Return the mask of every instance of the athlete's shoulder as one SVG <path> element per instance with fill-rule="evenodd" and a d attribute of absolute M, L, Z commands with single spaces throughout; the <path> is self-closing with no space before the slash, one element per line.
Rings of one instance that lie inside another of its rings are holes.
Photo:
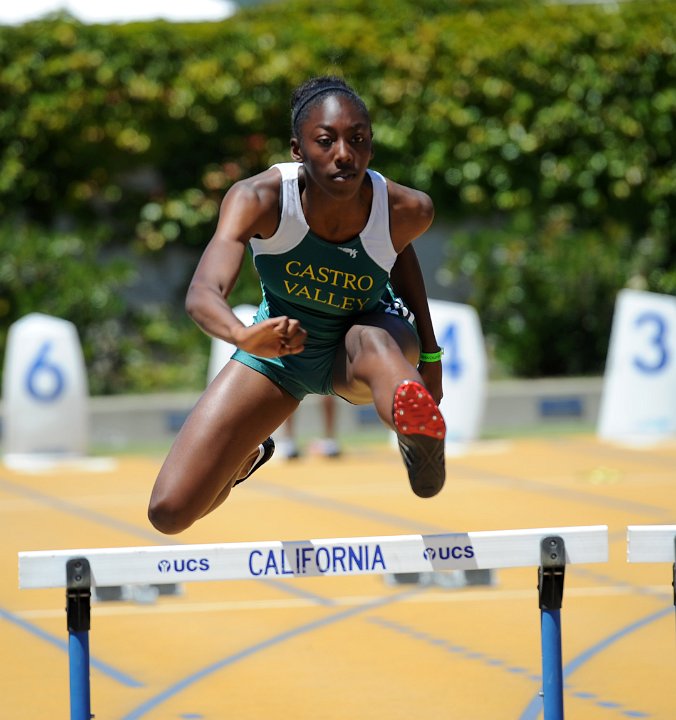
<path fill-rule="evenodd" d="M 262 172 L 234 183 L 225 196 L 224 201 L 239 202 L 258 205 L 262 209 L 272 207 L 277 208 L 279 203 L 279 197 L 281 181 L 281 176 L 279 170 L 273 166 Z"/>
<path fill-rule="evenodd" d="M 387 178 L 388 201 L 393 228 L 400 227 L 409 241 L 423 233 L 431 224 L 434 218 L 434 206 L 430 197 L 424 192 L 395 182 Z"/>
<path fill-rule="evenodd" d="M 230 233 L 234 232 L 242 241 L 254 236 L 268 237 L 274 233 L 279 220 L 279 204 L 281 177 L 280 172 L 273 167 L 260 173 L 236 182 L 228 191 L 222 201 L 219 220 L 219 231 Z"/>

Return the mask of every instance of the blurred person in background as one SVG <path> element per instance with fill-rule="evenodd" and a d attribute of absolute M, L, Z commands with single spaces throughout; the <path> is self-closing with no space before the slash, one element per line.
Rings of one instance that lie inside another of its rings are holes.
<path fill-rule="evenodd" d="M 327 395 L 321 397 L 321 409 L 324 431 L 323 436 L 313 441 L 308 448 L 311 455 L 317 455 L 329 458 L 336 458 L 340 456 L 341 449 L 336 436 L 336 409 L 335 396 Z M 281 428 L 282 438 L 276 441 L 276 452 L 279 457 L 289 460 L 300 458 L 301 451 L 296 438 L 295 414 L 289 417 Z"/>

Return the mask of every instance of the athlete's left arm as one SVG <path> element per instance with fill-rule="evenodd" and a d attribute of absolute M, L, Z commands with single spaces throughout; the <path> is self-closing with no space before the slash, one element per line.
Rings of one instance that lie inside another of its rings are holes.
<path fill-rule="evenodd" d="M 429 353 L 437 352 L 439 348 L 432 324 L 423 274 L 413 246 L 413 240 L 423 234 L 431 225 L 434 215 L 434 209 L 430 198 L 424 193 L 390 183 L 390 203 L 391 233 L 393 244 L 398 254 L 390 276 L 393 288 L 414 314 L 422 352 Z M 426 386 L 437 403 L 442 398 L 442 375 L 441 362 L 430 363 L 420 362 L 418 368 Z"/>

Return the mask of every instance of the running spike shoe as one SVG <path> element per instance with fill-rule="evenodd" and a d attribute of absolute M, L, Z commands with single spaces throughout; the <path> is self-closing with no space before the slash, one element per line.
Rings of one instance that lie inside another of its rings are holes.
<path fill-rule="evenodd" d="M 236 481 L 235 485 L 239 484 L 249 477 L 272 457 L 275 451 L 275 444 L 272 437 L 268 437 L 259 447 L 259 453 L 246 475 Z"/>
<path fill-rule="evenodd" d="M 406 380 L 396 388 L 393 404 L 393 420 L 395 427 L 400 451 L 406 467 L 413 492 L 420 497 L 431 497 L 441 492 L 445 479 L 445 442 L 446 426 L 441 412 L 426 388 L 416 381 Z"/>

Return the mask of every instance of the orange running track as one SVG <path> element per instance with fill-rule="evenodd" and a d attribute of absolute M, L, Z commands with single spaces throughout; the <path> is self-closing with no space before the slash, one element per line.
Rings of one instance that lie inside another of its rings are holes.
<path fill-rule="evenodd" d="M 422 501 L 411 492 L 397 451 L 387 444 L 358 447 L 337 460 L 306 458 L 293 462 L 272 461 L 236 491 L 219 510 L 182 535 L 167 539 L 150 528 L 145 516 L 147 498 L 161 461 L 158 457 L 118 457 L 113 461 L 21 472 L 0 465 L 0 659 L 2 663 L 0 718 L 23 720 L 68 718 L 68 667 L 63 590 L 17 590 L 17 552 L 31 550 L 365 536 L 606 524 L 610 530 L 610 562 L 567 568 L 562 617 L 566 717 L 577 720 L 672 719 L 676 716 L 676 633 L 670 565 L 626 563 L 626 525 L 676 523 L 676 444 L 635 451 L 606 444 L 586 435 L 480 442 L 467 453 L 447 460 L 447 484 L 440 496 Z M 536 720 L 542 717 L 540 635 L 536 569 L 496 570 L 492 585 L 457 586 L 465 576 L 457 574 L 428 579 L 428 584 L 395 584 L 380 576 L 183 584 L 180 595 L 159 598 L 156 602 L 95 602 L 92 609 L 92 711 L 98 720 L 398 720 Z"/>

